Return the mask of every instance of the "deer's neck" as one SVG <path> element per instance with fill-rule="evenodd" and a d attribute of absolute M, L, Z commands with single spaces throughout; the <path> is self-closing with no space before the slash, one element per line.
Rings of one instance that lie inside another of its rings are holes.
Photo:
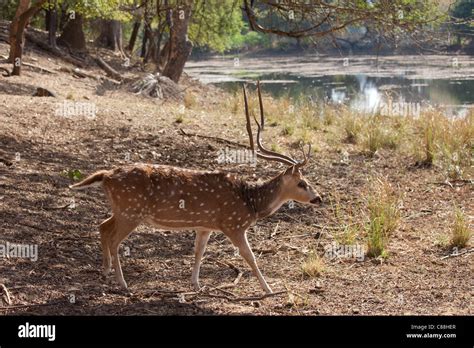
<path fill-rule="evenodd" d="M 256 183 L 249 187 L 247 195 L 248 203 L 254 212 L 257 219 L 266 217 L 272 214 L 281 207 L 285 200 L 282 194 L 280 184 L 281 176 L 276 177 L 271 179 L 260 184 Z"/>

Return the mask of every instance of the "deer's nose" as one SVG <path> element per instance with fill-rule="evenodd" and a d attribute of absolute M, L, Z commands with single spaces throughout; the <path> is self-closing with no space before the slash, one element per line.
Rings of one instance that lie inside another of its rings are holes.
<path fill-rule="evenodd" d="M 315 198 L 310 201 L 310 203 L 315 204 L 322 203 L 323 201 L 322 197 L 319 195 L 318 194 Z"/>

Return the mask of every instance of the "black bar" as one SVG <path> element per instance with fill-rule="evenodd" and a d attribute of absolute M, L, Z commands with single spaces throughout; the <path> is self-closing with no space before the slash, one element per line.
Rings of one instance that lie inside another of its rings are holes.
<path fill-rule="evenodd" d="M 472 347 L 473 338 L 472 317 L 464 316 L 441 317 L 437 316 L 395 317 L 366 316 L 350 317 L 329 316 L 321 317 L 259 317 L 229 316 L 161 317 L 117 317 L 111 316 L 89 317 L 31 317 L 5 316 L 0 318 L 0 348 L 7 348 L 14 345 L 24 345 L 93 344 L 107 345 L 128 344 L 134 345 L 153 344 L 186 344 L 199 345 L 228 344 L 247 345 L 280 344 L 294 346 L 298 344 L 308 344 L 312 346 L 324 344 L 365 345 L 390 345 L 409 344 L 419 346 L 430 346 L 443 345 Z M 55 325 L 55 341 L 50 341 L 46 338 L 19 338 L 19 327 L 27 323 L 38 325 Z M 409 338 L 406 334 L 422 334 L 420 338 Z M 456 336 L 435 338 L 434 334 Z"/>

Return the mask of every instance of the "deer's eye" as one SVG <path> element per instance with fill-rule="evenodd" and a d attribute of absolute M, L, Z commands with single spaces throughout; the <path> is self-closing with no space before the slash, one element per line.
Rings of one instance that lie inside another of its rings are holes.
<path fill-rule="evenodd" d="M 301 181 L 298 183 L 298 187 L 305 189 L 306 189 L 307 185 L 305 181 Z"/>

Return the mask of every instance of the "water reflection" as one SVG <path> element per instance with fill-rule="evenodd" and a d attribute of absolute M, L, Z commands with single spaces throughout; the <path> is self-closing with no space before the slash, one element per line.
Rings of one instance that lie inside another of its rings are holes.
<path fill-rule="evenodd" d="M 350 75 L 339 75 L 321 76 L 316 78 L 312 77 L 295 76 L 291 74 L 268 74 L 257 76 L 265 85 L 265 91 L 276 96 L 287 96 L 295 99 L 308 98 L 314 101 L 348 105 L 352 109 L 367 113 L 379 112 L 391 115 L 407 115 L 418 116 L 420 111 L 429 108 L 443 108 L 446 115 L 460 117 L 467 114 L 469 109 L 474 107 L 474 80 L 434 79 L 410 79 L 402 75 L 390 77 L 374 77 L 366 74 Z M 216 84 L 234 92 L 239 89 L 242 82 L 233 81 Z M 250 80 L 258 78 L 254 76 L 248 76 Z"/>
<path fill-rule="evenodd" d="M 373 81 L 369 80 L 366 75 L 356 75 L 356 78 L 359 84 L 359 91 L 350 102 L 350 106 L 354 109 L 363 112 L 376 112 L 380 105 L 382 100 L 382 97 L 377 87 Z"/>

